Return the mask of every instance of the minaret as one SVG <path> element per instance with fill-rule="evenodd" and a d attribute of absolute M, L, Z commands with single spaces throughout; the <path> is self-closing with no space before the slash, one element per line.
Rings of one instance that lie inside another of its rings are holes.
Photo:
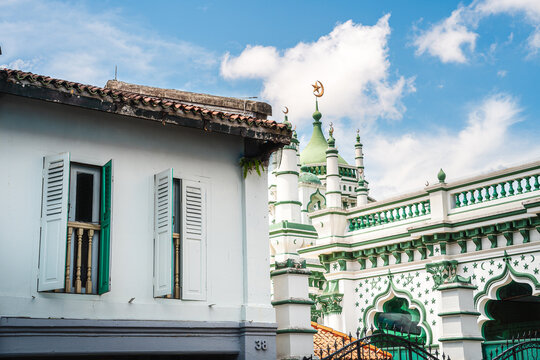
<path fill-rule="evenodd" d="M 357 196 L 357 206 L 366 205 L 368 201 L 368 183 L 365 179 L 364 168 L 362 144 L 360 140 L 359 130 L 357 130 L 357 134 L 355 148 L 355 164 L 357 168 L 358 186 L 355 191 Z"/>
<path fill-rule="evenodd" d="M 301 204 L 298 198 L 298 176 L 299 178 L 298 165 L 297 148 L 298 142 L 297 138 L 293 137 L 290 144 L 283 147 L 280 165 L 276 172 L 276 187 L 275 218 L 276 222 L 285 221 L 300 223 Z M 289 120 L 286 114 L 284 123 L 290 128 L 291 124 L 287 121 Z"/>
<path fill-rule="evenodd" d="M 335 140 L 333 137 L 333 128 L 331 123 L 330 125 L 328 142 L 328 148 L 326 152 L 327 171 L 326 174 L 326 198 L 327 208 L 341 208 L 342 206 L 341 202 L 340 177 L 338 167 L 338 151 L 335 145 Z"/>

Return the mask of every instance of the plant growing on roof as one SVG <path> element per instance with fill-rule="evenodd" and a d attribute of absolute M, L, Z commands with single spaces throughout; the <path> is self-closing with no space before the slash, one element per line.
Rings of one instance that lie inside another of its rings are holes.
<path fill-rule="evenodd" d="M 249 171 L 250 174 L 255 169 L 257 173 L 260 177 L 261 175 L 261 171 L 264 171 L 264 167 L 262 162 L 260 159 L 256 158 L 252 158 L 246 157 L 245 156 L 240 159 L 239 164 L 240 166 L 243 170 L 243 175 L 245 179 L 246 178 Z"/>

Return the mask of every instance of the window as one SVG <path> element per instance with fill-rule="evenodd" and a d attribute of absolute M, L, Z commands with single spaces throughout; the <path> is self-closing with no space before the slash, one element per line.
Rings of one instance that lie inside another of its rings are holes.
<path fill-rule="evenodd" d="M 110 254 L 111 181 L 112 161 L 101 167 L 74 163 L 70 163 L 69 153 L 44 158 L 42 206 L 38 291 L 50 291 L 86 294 L 101 294 L 110 290 L 109 264 Z"/>
<path fill-rule="evenodd" d="M 174 179 L 172 168 L 155 175 L 154 194 L 155 198 L 154 217 L 154 297 L 170 297 L 186 300 L 205 300 L 206 296 L 206 188 L 201 182 L 184 179 Z"/>
<path fill-rule="evenodd" d="M 409 336 L 419 343 L 424 344 L 425 342 L 425 331 L 419 326 L 420 314 L 418 310 L 409 308 L 409 304 L 407 300 L 403 298 L 395 297 L 383 304 L 383 312 L 376 313 L 375 318 L 375 325 L 378 330 L 388 332 L 398 336 Z"/>

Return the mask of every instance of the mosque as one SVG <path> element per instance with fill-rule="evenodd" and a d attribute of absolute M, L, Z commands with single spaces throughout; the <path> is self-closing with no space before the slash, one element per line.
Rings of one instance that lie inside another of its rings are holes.
<path fill-rule="evenodd" d="M 272 264 L 288 259 L 305 259 L 311 274 L 309 278 L 309 296 L 313 303 L 311 310 L 312 321 L 348 334 L 366 328 L 370 334 L 384 329 L 398 336 L 407 336 L 424 345 L 440 349 L 454 358 L 479 359 L 510 338 L 532 336 L 540 327 L 540 160 L 447 183 L 444 169 L 433 169 L 438 181 L 413 192 L 378 201 L 369 196 L 369 184 L 365 177 L 363 147 L 360 136 L 356 136 L 354 165 L 350 164 L 338 154 L 339 139 L 334 138 L 331 125 L 326 138 L 323 132 L 322 115 L 316 100 L 312 137 L 302 151 L 295 132 L 292 142 L 272 157 L 269 174 L 269 229 Z M 285 115 L 285 124 L 291 125 Z"/>

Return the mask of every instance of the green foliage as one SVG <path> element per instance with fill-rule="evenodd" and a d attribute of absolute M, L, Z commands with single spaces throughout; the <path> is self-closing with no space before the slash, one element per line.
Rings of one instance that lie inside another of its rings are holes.
<path fill-rule="evenodd" d="M 239 162 L 239 164 L 243 170 L 243 175 L 245 179 L 246 178 L 249 171 L 250 174 L 255 169 L 257 173 L 260 177 L 262 175 L 261 174 L 264 170 L 263 164 L 261 160 L 256 158 L 252 158 L 242 157 Z"/>

